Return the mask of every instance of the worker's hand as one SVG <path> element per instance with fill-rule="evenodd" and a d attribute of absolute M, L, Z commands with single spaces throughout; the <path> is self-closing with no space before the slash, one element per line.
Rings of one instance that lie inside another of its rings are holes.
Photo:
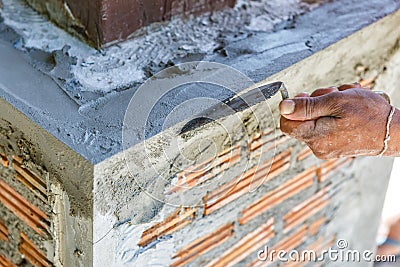
<path fill-rule="evenodd" d="M 390 105 L 384 98 L 365 88 L 362 88 L 358 83 L 353 85 L 345 85 L 338 88 L 334 87 L 329 88 L 319 89 L 310 95 L 304 93 L 297 96 L 293 99 L 282 101 L 280 105 L 281 119 L 281 131 L 293 137 L 303 141 L 309 146 L 317 157 L 325 159 L 347 156 L 374 155 L 378 155 L 383 149 L 386 132 L 386 127 L 387 119 L 391 109 Z"/>

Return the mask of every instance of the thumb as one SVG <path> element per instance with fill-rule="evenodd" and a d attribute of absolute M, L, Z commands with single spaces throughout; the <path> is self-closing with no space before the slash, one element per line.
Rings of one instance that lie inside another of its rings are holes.
<path fill-rule="evenodd" d="M 300 121 L 304 121 L 317 119 L 321 117 L 328 116 L 332 116 L 335 112 L 333 109 L 332 101 L 336 101 L 332 98 L 332 94 L 329 94 L 316 97 L 302 97 L 291 99 L 285 100 L 281 102 L 279 107 L 282 116 L 290 120 Z"/>

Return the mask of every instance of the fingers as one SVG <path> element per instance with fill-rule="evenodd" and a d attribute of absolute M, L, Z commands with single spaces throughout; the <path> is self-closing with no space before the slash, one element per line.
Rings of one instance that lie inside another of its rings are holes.
<path fill-rule="evenodd" d="M 361 84 L 357 82 L 353 84 L 345 84 L 338 87 L 339 91 L 344 91 L 349 89 L 358 88 L 362 88 Z"/>
<path fill-rule="evenodd" d="M 332 92 L 339 91 L 337 87 L 331 87 L 327 88 L 323 88 L 315 90 L 311 95 L 311 97 L 315 97 L 327 94 Z"/>
<path fill-rule="evenodd" d="M 321 117 L 328 116 L 332 116 L 336 113 L 335 107 L 338 100 L 337 95 L 333 93 L 323 95 L 315 97 L 299 97 L 292 99 L 285 100 L 281 102 L 279 107 L 280 109 L 281 115 L 290 120 L 301 121 L 312 120 L 317 119 Z"/>
<path fill-rule="evenodd" d="M 280 128 L 282 132 L 292 137 L 302 141 L 306 141 L 310 139 L 313 135 L 314 134 L 315 122 L 314 120 L 308 121 L 295 121 L 289 120 L 282 116 L 281 115 L 280 124 Z"/>
<path fill-rule="evenodd" d="M 310 95 L 308 94 L 309 93 L 303 92 L 298 94 L 294 97 L 310 97 Z"/>

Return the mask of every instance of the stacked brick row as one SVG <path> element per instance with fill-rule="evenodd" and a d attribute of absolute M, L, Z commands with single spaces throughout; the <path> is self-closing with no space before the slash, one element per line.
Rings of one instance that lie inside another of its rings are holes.
<path fill-rule="evenodd" d="M 44 267 L 53 266 L 47 255 L 48 252 L 46 248 L 52 247 L 52 238 L 50 234 L 50 212 L 48 196 L 47 181 L 42 177 L 47 177 L 43 172 L 39 176 L 40 170 L 28 167 L 23 158 L 16 155 L 7 155 L 1 152 L 0 159 L 2 164 L 0 171 L 0 211 L 1 215 L 0 224 L 0 266 L 33 266 Z"/>
<path fill-rule="evenodd" d="M 269 266 L 276 266 L 278 262 L 260 261 L 257 257 L 257 251 L 267 246 L 274 250 L 312 249 L 319 253 L 334 244 L 336 234 L 325 231 L 326 227 L 334 217 L 334 213 L 340 201 L 333 200 L 340 190 L 353 176 L 347 171 L 353 159 L 344 159 L 321 161 L 314 157 L 311 150 L 305 147 L 299 150 L 299 144 L 283 135 L 276 135 L 274 129 L 255 136 L 248 145 L 235 145 L 210 159 L 177 173 L 175 180 L 166 193 L 176 195 L 193 190 L 218 179 L 222 173 L 228 170 L 243 169 L 238 167 L 241 162 L 252 162 L 245 171 L 240 173 L 224 182 L 215 181 L 216 187 L 205 192 L 201 202 L 197 205 L 186 207 L 179 207 L 162 221 L 155 224 L 144 231 L 138 245 L 143 248 L 155 246 L 159 240 L 169 236 L 179 237 L 206 221 L 213 222 L 202 236 L 194 240 L 187 238 L 178 243 L 176 252 L 172 256 L 172 267 L 187 266 Z M 285 266 L 305 266 L 307 262 L 287 262 Z M 232 212 L 236 214 L 232 219 Z"/>

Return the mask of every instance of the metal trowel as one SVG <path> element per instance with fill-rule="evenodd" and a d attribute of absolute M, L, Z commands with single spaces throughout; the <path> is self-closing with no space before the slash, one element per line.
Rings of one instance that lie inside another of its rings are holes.
<path fill-rule="evenodd" d="M 283 82 L 276 82 L 269 84 L 260 86 L 249 91 L 243 94 L 234 96 L 234 97 L 224 100 L 220 103 L 210 108 L 198 115 L 193 119 L 186 123 L 182 128 L 180 134 L 183 134 L 205 125 L 212 122 L 240 111 L 244 110 L 261 102 L 265 100 L 270 98 L 279 92 L 281 93 L 283 100 L 289 98 L 288 92 Z"/>
<path fill-rule="evenodd" d="M 195 118 L 191 120 L 184 125 L 181 130 L 181 134 L 185 133 L 232 114 L 246 109 L 274 96 L 276 93 L 280 92 L 283 100 L 287 99 L 289 98 L 289 94 L 287 89 L 283 82 L 276 82 L 269 84 L 260 86 L 249 91 L 241 95 L 237 95 L 232 98 L 227 99 L 216 105 L 208 109 Z M 384 92 L 380 91 L 373 91 L 382 97 L 390 104 L 391 102 L 389 95 Z"/>

